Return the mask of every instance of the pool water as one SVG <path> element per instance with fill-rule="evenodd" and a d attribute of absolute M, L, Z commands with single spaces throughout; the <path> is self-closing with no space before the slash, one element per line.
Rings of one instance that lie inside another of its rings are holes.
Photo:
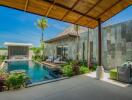
<path fill-rule="evenodd" d="M 57 74 L 52 70 L 43 65 L 40 64 L 32 61 L 11 61 L 6 64 L 8 64 L 7 66 L 7 70 L 8 72 L 16 70 L 25 70 L 26 74 L 31 78 L 31 83 L 29 84 L 43 81 L 54 79 L 59 78 L 59 75 Z"/>

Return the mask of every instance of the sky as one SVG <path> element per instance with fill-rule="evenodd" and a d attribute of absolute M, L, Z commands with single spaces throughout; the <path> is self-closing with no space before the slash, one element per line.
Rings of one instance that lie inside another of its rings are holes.
<path fill-rule="evenodd" d="M 33 14 L 17 10 L 9 8 L 3 7 L 0 6 L 0 47 L 4 47 L 4 42 L 18 42 L 27 43 L 31 43 L 35 46 L 39 46 L 40 42 L 41 35 L 41 31 L 36 25 L 37 20 L 42 18 L 40 16 Z M 47 40 L 55 37 L 62 32 L 67 28 L 70 27 L 71 24 L 63 22 L 48 18 L 46 18 L 48 22 L 48 28 L 45 29 L 44 34 L 44 39 Z M 104 23 L 103 22 L 103 26 L 110 25 L 122 22 L 129 20 L 132 20 L 132 6 L 129 7 L 115 16 Z"/>

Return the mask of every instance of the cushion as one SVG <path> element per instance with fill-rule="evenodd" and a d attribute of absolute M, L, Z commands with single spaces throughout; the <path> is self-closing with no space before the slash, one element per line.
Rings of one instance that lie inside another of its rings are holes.
<path fill-rule="evenodd" d="M 117 80 L 117 68 L 110 70 L 110 78 L 116 80 Z"/>

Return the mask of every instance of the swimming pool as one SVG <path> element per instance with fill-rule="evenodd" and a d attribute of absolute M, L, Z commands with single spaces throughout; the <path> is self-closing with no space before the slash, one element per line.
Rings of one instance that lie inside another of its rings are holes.
<path fill-rule="evenodd" d="M 31 78 L 30 82 L 31 81 L 29 84 L 35 83 L 43 81 L 50 80 L 58 78 L 60 78 L 60 75 L 55 72 L 47 67 L 38 63 L 31 61 L 8 61 L 7 64 L 7 70 L 8 72 L 18 70 L 25 70 L 26 74 Z"/>

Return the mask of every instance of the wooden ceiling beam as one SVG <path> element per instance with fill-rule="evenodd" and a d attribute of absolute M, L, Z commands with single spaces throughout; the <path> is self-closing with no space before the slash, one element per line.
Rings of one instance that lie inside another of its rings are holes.
<path fill-rule="evenodd" d="M 112 8 L 122 1 L 123 0 L 117 0 L 117 2 L 113 4 L 113 5 L 109 7 L 101 13 L 98 15 L 96 19 L 99 19 L 100 17 L 101 16 Z"/>
<path fill-rule="evenodd" d="M 60 4 L 56 3 L 55 5 L 64 9 L 71 11 L 72 10 L 72 12 L 77 13 L 78 14 L 89 18 L 97 21 L 97 19 L 91 16 L 87 15 L 85 16 L 86 15 L 78 11 L 74 10 L 71 9 L 71 8 L 64 6 Z M 47 0 L 42 0 L 45 2 L 49 2 L 47 3 L 53 4 L 53 1 Z"/>
<path fill-rule="evenodd" d="M 24 11 L 26 12 L 28 7 L 29 1 L 30 0 L 26 0 Z"/>
<path fill-rule="evenodd" d="M 61 19 L 61 21 L 72 11 L 73 11 L 75 7 L 79 2 L 81 0 L 77 0 L 73 5 L 71 8 L 71 11 L 67 11 L 65 14 Z"/>
<path fill-rule="evenodd" d="M 99 0 L 85 13 L 85 16 L 92 10 L 93 9 L 102 1 L 104 0 Z M 84 17 L 84 16 L 80 16 L 74 23 L 77 23 L 80 19 Z"/>
<path fill-rule="evenodd" d="M 47 11 L 45 15 L 47 17 L 52 9 L 55 5 L 56 0 L 54 0 L 53 3 Z"/>

